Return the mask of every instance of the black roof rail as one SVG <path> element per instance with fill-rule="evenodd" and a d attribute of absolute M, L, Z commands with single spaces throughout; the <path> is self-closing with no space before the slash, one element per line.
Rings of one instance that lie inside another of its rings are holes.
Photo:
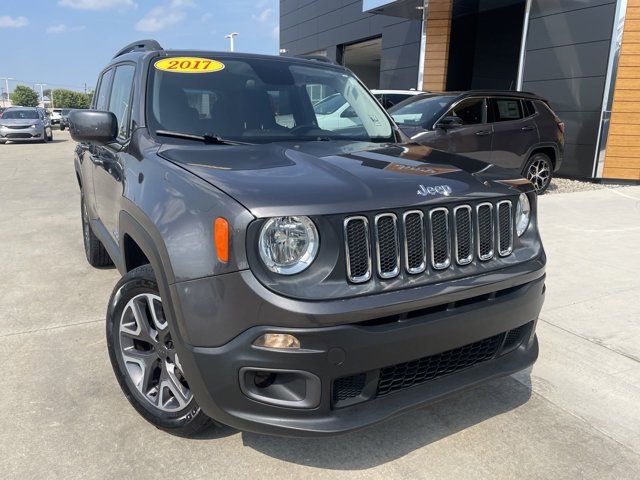
<path fill-rule="evenodd" d="M 136 51 L 149 51 L 164 50 L 161 46 L 156 40 L 150 39 L 144 39 L 129 44 L 120 50 L 114 55 L 113 59 L 114 59 L 122 55 Z"/>
<path fill-rule="evenodd" d="M 316 61 L 336 65 L 336 62 L 325 56 L 321 55 L 296 55 L 295 58 L 298 58 L 308 60 Z"/>

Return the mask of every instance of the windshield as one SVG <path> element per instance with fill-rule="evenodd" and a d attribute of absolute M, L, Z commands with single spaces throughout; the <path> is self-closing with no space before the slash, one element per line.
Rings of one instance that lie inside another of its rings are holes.
<path fill-rule="evenodd" d="M 37 111 L 33 110 L 6 110 L 0 118 L 5 119 L 38 119 L 39 117 Z"/>
<path fill-rule="evenodd" d="M 66 115 L 72 110 L 70 109 L 62 109 L 61 112 L 62 115 Z"/>
<path fill-rule="evenodd" d="M 419 96 L 407 100 L 393 107 L 388 111 L 397 124 L 405 126 L 421 126 L 427 128 L 439 117 L 455 97 L 451 96 Z"/>
<path fill-rule="evenodd" d="M 216 135 L 226 139 L 254 143 L 285 141 L 346 139 L 379 142 L 394 141 L 392 123 L 366 89 L 348 72 L 320 65 L 309 65 L 269 59 L 222 59 L 223 68 L 217 71 L 196 74 L 150 69 L 147 118 L 151 131 L 163 130 L 198 135 Z M 350 104 L 334 115 L 327 116 L 316 111 L 313 105 L 335 103 L 341 105 Z"/>

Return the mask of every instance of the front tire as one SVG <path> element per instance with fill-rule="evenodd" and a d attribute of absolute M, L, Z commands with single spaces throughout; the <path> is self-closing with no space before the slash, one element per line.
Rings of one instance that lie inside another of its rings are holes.
<path fill-rule="evenodd" d="M 90 265 L 97 268 L 102 267 L 112 266 L 113 263 L 107 251 L 101 242 L 95 235 L 90 224 L 88 212 L 83 196 L 81 196 L 81 212 L 83 237 L 86 259 Z"/>
<path fill-rule="evenodd" d="M 148 264 L 130 271 L 119 281 L 114 290 L 109 303 L 106 328 L 107 344 L 113 370 L 123 392 L 133 407 L 148 421 L 158 428 L 179 436 L 192 436 L 210 427 L 214 422 L 202 412 L 194 397 L 184 376 L 162 305 L 162 301 L 153 270 Z"/>
<path fill-rule="evenodd" d="M 553 164 L 548 156 L 542 153 L 535 153 L 530 158 L 523 169 L 523 176 L 533 184 L 538 195 L 542 195 L 547 189 L 551 181 L 553 174 Z"/>

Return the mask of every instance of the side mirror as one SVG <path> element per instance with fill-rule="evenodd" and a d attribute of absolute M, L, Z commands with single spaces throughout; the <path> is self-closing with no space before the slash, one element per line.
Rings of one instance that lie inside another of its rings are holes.
<path fill-rule="evenodd" d="M 75 110 L 69 113 L 69 129 L 72 139 L 81 143 L 93 143 L 103 145 L 112 143 L 116 140 L 118 130 L 117 119 L 113 112 L 88 110 Z"/>
<path fill-rule="evenodd" d="M 439 128 L 445 130 L 457 127 L 463 126 L 462 118 L 455 116 L 446 116 L 439 121 L 435 126 L 435 128 Z"/>

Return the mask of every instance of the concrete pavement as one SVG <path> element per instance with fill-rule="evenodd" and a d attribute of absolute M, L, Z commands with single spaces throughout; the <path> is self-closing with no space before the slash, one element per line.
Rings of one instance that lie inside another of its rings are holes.
<path fill-rule="evenodd" d="M 178 439 L 155 429 L 139 417 L 124 398 L 111 371 L 104 339 L 104 316 L 107 299 L 118 277 L 116 270 L 93 270 L 84 259 L 80 226 L 78 190 L 73 173 L 72 144 L 66 132 L 55 132 L 56 142 L 48 145 L 0 144 L 0 355 L 3 360 L 3 391 L 0 397 L 0 472 L 4 479 L 83 478 L 384 478 L 640 478 L 640 248 L 640 187 L 541 197 L 540 221 L 549 258 L 547 300 L 538 329 L 542 350 L 534 369 L 497 381 L 366 430 L 330 439 L 285 439 L 218 429 L 199 439 Z"/>

